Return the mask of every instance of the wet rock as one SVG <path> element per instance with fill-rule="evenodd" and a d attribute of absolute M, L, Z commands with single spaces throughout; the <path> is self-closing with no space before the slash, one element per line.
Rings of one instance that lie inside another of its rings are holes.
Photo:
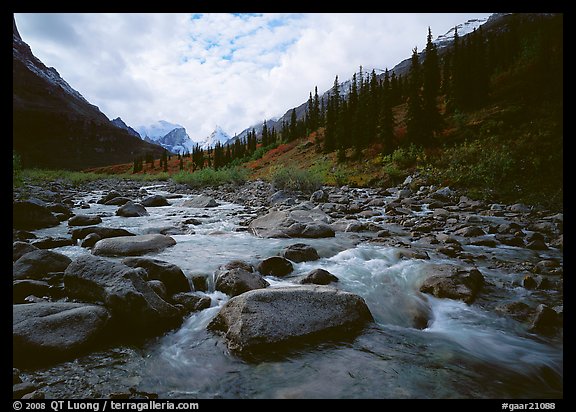
<path fill-rule="evenodd" d="M 523 238 L 519 236 L 513 235 L 496 234 L 495 239 L 499 241 L 501 243 L 508 246 L 520 247 L 524 247 L 525 245 Z"/>
<path fill-rule="evenodd" d="M 445 201 L 456 195 L 456 192 L 453 190 L 449 188 L 451 187 L 446 186 L 433 192 L 431 195 L 434 199 L 443 200 Z"/>
<path fill-rule="evenodd" d="M 89 233 L 81 242 L 81 247 L 89 248 L 94 246 L 98 241 L 102 239 L 97 233 Z"/>
<path fill-rule="evenodd" d="M 145 269 L 149 280 L 156 280 L 160 281 L 165 285 L 168 295 L 172 295 L 179 292 L 187 292 L 191 291 L 190 285 L 188 280 L 181 268 L 174 264 L 160 260 L 151 258 L 130 257 L 122 260 L 122 263 L 130 267 L 137 268 L 141 268 Z"/>
<path fill-rule="evenodd" d="M 558 327 L 562 325 L 559 317 L 557 312 L 544 304 L 539 304 L 536 309 L 533 320 L 530 326 L 529 331 L 545 335 L 549 335 L 554 333 Z"/>
<path fill-rule="evenodd" d="M 135 217 L 148 216 L 149 214 L 143 205 L 129 201 L 118 209 L 116 212 L 116 216 L 129 217 Z"/>
<path fill-rule="evenodd" d="M 466 237 L 474 237 L 486 235 L 486 233 L 480 227 L 474 226 L 467 226 L 456 231 L 455 234 Z"/>
<path fill-rule="evenodd" d="M 534 266 L 534 272 L 539 274 L 548 275 L 563 275 L 563 270 L 558 261 L 554 260 L 543 260 L 539 262 Z"/>
<path fill-rule="evenodd" d="M 102 222 L 102 220 L 100 216 L 94 215 L 76 215 L 68 219 L 68 226 L 87 226 L 96 225 Z"/>
<path fill-rule="evenodd" d="M 186 200 L 183 202 L 183 206 L 187 207 L 196 208 L 208 208 L 220 206 L 213 198 L 207 196 L 199 195 Z"/>
<path fill-rule="evenodd" d="M 111 190 L 111 191 L 97 201 L 98 204 L 104 204 L 114 198 L 117 197 L 121 196 L 122 195 L 118 192 L 114 190 Z"/>
<path fill-rule="evenodd" d="M 547 250 L 549 249 L 545 242 L 543 240 L 539 239 L 535 239 L 526 244 L 526 248 L 533 250 Z"/>
<path fill-rule="evenodd" d="M 82 255 L 72 262 L 65 271 L 64 282 L 66 293 L 72 298 L 95 303 L 101 303 L 109 310 L 116 327 L 126 333 L 143 336 L 149 335 L 168 330 L 179 325 L 182 319 L 179 311 L 155 293 L 145 280 L 147 275 L 144 269 L 140 268 L 134 269 L 118 262 L 90 255 Z"/>
<path fill-rule="evenodd" d="M 263 275 L 270 275 L 280 277 L 287 275 L 293 271 L 293 267 L 289 260 L 285 258 L 278 256 L 274 256 L 261 261 L 257 268 L 258 271 Z"/>
<path fill-rule="evenodd" d="M 517 301 L 509 303 L 500 305 L 495 308 L 496 311 L 500 313 L 511 317 L 519 321 L 524 322 L 528 320 L 533 313 L 533 309 L 528 305 L 523 302 Z"/>
<path fill-rule="evenodd" d="M 471 240 L 470 243 L 471 245 L 487 247 L 493 248 L 497 246 L 498 242 L 491 236 L 487 235 L 485 236 L 480 236 L 476 238 Z"/>
<path fill-rule="evenodd" d="M 233 261 L 219 268 L 215 274 L 215 289 L 225 293 L 230 296 L 236 296 L 251 290 L 269 287 L 269 283 L 259 274 L 254 272 L 254 270 L 252 266 L 245 262 L 239 261 Z"/>
<path fill-rule="evenodd" d="M 208 280 L 206 276 L 202 275 L 194 275 L 192 276 L 192 280 L 193 286 L 195 291 L 200 291 L 204 292 L 208 291 Z"/>
<path fill-rule="evenodd" d="M 517 203 L 510 206 L 509 206 L 508 210 L 515 213 L 529 213 L 531 212 L 531 208 L 526 205 L 521 203 Z"/>
<path fill-rule="evenodd" d="M 134 236 L 136 235 L 124 229 L 120 228 L 114 228 L 95 226 L 88 227 L 84 227 L 71 230 L 71 235 L 73 240 L 81 239 L 85 239 L 88 235 L 94 233 L 98 235 L 101 239 L 124 236 Z"/>
<path fill-rule="evenodd" d="M 48 227 L 57 226 L 59 221 L 43 202 L 33 199 L 32 200 L 18 201 L 13 202 L 13 213 L 12 224 L 14 229 L 38 229 Z"/>
<path fill-rule="evenodd" d="M 314 261 L 320 259 L 317 251 L 312 247 L 308 245 L 302 243 L 299 243 L 288 246 L 280 253 L 283 257 L 297 263 L 309 261 Z"/>
<path fill-rule="evenodd" d="M 68 246 L 74 245 L 74 241 L 70 238 L 63 238 L 59 237 L 59 238 L 46 237 L 36 240 L 32 241 L 31 244 L 39 249 L 50 249 L 59 247 Z"/>
<path fill-rule="evenodd" d="M 35 390 L 35 391 L 23 395 L 21 399 L 45 399 L 45 393 L 39 390 Z"/>
<path fill-rule="evenodd" d="M 158 252 L 177 243 L 172 237 L 159 234 L 150 234 L 148 235 L 124 236 L 102 239 L 95 244 L 92 252 L 94 255 L 109 256 L 133 256 L 140 255 L 152 252 Z"/>
<path fill-rule="evenodd" d="M 332 282 L 337 282 L 339 281 L 338 277 L 323 269 L 315 269 L 307 274 L 300 282 L 302 284 L 307 284 L 326 285 Z"/>
<path fill-rule="evenodd" d="M 50 272 L 63 272 L 71 262 L 70 258 L 60 253 L 48 250 L 43 250 L 39 249 L 25 254 L 13 263 L 13 280 L 26 279 L 40 279 L 47 275 Z"/>
<path fill-rule="evenodd" d="M 529 275 L 527 275 L 523 278 L 522 282 L 522 286 L 526 289 L 531 289 L 529 290 L 536 289 L 538 285 L 538 283 L 535 278 Z"/>
<path fill-rule="evenodd" d="M 164 196 L 160 195 L 152 195 L 145 198 L 140 202 L 143 206 L 148 207 L 154 207 L 169 206 L 170 204 L 166 198 Z"/>
<path fill-rule="evenodd" d="M 41 298 L 45 296 L 49 296 L 51 292 L 51 286 L 46 282 L 37 280 L 25 279 L 23 280 L 18 280 L 13 282 L 12 297 L 13 295 L 13 304 L 25 303 L 25 300 L 28 296 L 33 295 Z"/>
<path fill-rule="evenodd" d="M 203 296 L 192 293 L 185 293 L 181 292 L 172 296 L 171 300 L 173 304 L 177 304 L 182 305 L 185 309 L 187 313 L 199 311 L 209 308 L 211 304 L 211 299 L 207 296 Z"/>
<path fill-rule="evenodd" d="M 131 201 L 133 200 L 127 197 L 119 196 L 120 197 L 116 197 L 104 203 L 105 205 L 112 206 L 121 206 L 125 205 L 129 202 L 133 202 Z"/>
<path fill-rule="evenodd" d="M 101 306 L 76 303 L 52 302 L 21 305 L 13 305 L 13 360 L 16 365 L 34 365 L 47 363 L 63 359 L 69 359 L 89 348 L 101 337 L 109 319 L 108 311 Z"/>
<path fill-rule="evenodd" d="M 22 399 L 24 396 L 33 392 L 37 389 L 37 386 L 30 382 L 20 382 L 22 383 L 14 384 L 13 387 L 13 399 Z"/>
<path fill-rule="evenodd" d="M 26 242 L 18 241 L 17 241 L 13 243 L 13 262 L 14 262 L 19 259 L 19 258 L 25 254 L 33 251 L 38 250 L 38 248 Z"/>
<path fill-rule="evenodd" d="M 263 353 L 271 348 L 292 348 L 294 342 L 354 335 L 373 319 L 367 305 L 360 296 L 328 287 L 306 285 L 306 286 L 272 288 L 250 291 L 229 300 L 208 326 L 209 330 L 223 335 L 230 350 L 239 354 L 254 354 Z"/>
<path fill-rule="evenodd" d="M 336 232 L 327 224 L 329 218 L 325 213 L 318 209 L 311 210 L 303 210 L 281 211 L 273 210 L 261 217 L 254 220 L 249 224 L 249 228 L 254 235 L 266 238 L 291 238 L 296 237 L 311 238 L 334 237 Z"/>
<path fill-rule="evenodd" d="M 425 293 L 431 294 L 439 298 L 447 298 L 461 300 L 469 304 L 473 302 L 484 284 L 484 278 L 480 271 L 476 269 L 467 270 L 441 265 L 430 268 L 431 274 L 423 283 L 419 290 Z"/>

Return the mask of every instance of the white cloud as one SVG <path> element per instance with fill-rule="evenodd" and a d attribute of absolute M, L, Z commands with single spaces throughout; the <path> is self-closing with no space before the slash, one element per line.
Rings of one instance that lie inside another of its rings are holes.
<path fill-rule="evenodd" d="M 55 67 L 70 84 L 111 118 L 119 116 L 132 126 L 151 123 L 161 119 L 184 125 L 192 138 L 199 139 L 209 134 L 217 124 L 232 134 L 267 118 L 278 115 L 305 101 L 316 84 L 320 93 L 330 88 L 336 74 L 343 81 L 350 77 L 362 64 L 365 69 L 392 67 L 409 56 L 413 47 L 423 48 L 429 25 L 435 37 L 457 24 L 490 13 L 468 14 L 271 14 L 239 15 L 214 13 L 203 15 L 173 14 L 16 14 L 16 22 L 23 39 L 46 65 Z"/>

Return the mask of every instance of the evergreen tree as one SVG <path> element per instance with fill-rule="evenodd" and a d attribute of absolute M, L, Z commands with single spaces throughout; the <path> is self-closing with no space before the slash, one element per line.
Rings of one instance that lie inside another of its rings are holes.
<path fill-rule="evenodd" d="M 433 136 L 441 128 L 442 120 L 438 108 L 437 101 L 440 88 L 440 72 L 438 55 L 436 46 L 432 41 L 432 34 L 430 28 L 428 28 L 428 33 L 425 57 L 423 65 L 423 117 L 423 126 L 426 140 L 422 142 L 427 146 L 433 145 Z"/>
<path fill-rule="evenodd" d="M 340 114 L 340 103 L 341 99 L 340 94 L 340 87 L 338 79 L 336 75 L 334 83 L 329 95 L 326 110 L 325 131 L 324 148 L 324 152 L 328 153 L 334 151 L 337 147 L 339 140 L 339 132 L 337 126 L 337 120 Z"/>
<path fill-rule="evenodd" d="M 385 71 L 382 87 L 381 109 L 379 123 L 379 133 L 380 139 L 383 145 L 383 154 L 390 154 L 394 149 L 393 145 L 394 129 L 394 121 L 392 109 L 393 101 L 394 97 L 392 92 L 390 76 L 387 68 Z"/>
<path fill-rule="evenodd" d="M 289 130 L 289 141 L 295 140 L 298 136 L 298 129 L 296 112 L 295 108 L 293 108 L 291 114 Z"/>
<path fill-rule="evenodd" d="M 160 162 L 161 168 L 163 164 L 163 171 L 166 172 L 168 171 L 168 153 L 166 149 L 165 148 L 161 156 L 161 160 Z"/>
<path fill-rule="evenodd" d="M 269 136 L 267 124 L 265 119 L 263 124 L 262 131 L 262 146 L 264 147 L 268 146 L 269 142 Z"/>
<path fill-rule="evenodd" d="M 409 84 L 408 106 L 407 111 L 407 143 L 412 143 L 422 146 L 427 137 L 424 122 L 424 113 L 422 100 L 421 96 L 422 78 L 417 48 L 414 48 L 411 60 Z"/>
<path fill-rule="evenodd" d="M 184 166 L 183 157 L 179 155 L 179 169 L 180 171 L 184 170 Z"/>

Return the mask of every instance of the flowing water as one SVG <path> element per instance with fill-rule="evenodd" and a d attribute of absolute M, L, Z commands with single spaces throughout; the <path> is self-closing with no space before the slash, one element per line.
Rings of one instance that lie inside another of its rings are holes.
<path fill-rule="evenodd" d="M 43 385 L 47 397 L 86 398 L 105 396 L 114 392 L 126 392 L 131 387 L 158 394 L 162 398 L 526 398 L 563 397 L 563 351 L 562 336 L 546 338 L 527 332 L 526 326 L 491 310 L 489 297 L 472 305 L 448 299 L 438 299 L 418 291 L 430 264 L 458 262 L 429 250 L 430 260 L 407 258 L 396 248 L 371 243 L 357 234 L 339 233 L 335 238 L 303 240 L 317 249 L 321 257 L 319 261 L 294 264 L 295 271 L 285 279 L 266 277 L 272 287 L 294 285 L 294 280 L 316 268 L 326 269 L 340 279 L 337 287 L 363 296 L 376 321 L 353 339 L 297 347 L 289 353 L 272 354 L 256 361 L 245 361 L 230 354 L 221 338 L 206 331 L 206 326 L 229 297 L 213 289 L 213 279 L 206 294 L 213 300 L 210 308 L 187 317 L 180 328 L 139 345 L 114 347 L 48 368 L 24 372 L 27 378 Z M 122 227 L 136 234 L 148 233 L 167 226 L 177 227 L 184 218 L 195 218 L 203 224 L 189 227 L 193 233 L 170 235 L 178 242 L 175 246 L 149 256 L 176 264 L 188 275 L 212 275 L 219 265 L 240 258 L 252 263 L 277 254 L 285 247 L 303 239 L 260 239 L 245 231 L 244 222 L 256 216 L 242 206 L 223 202 L 218 208 L 194 209 L 183 207 L 184 197 L 170 199 L 172 206 L 147 208 L 151 216 L 127 218 L 114 216 L 116 206 L 92 204 L 89 210 L 76 209 L 75 213 L 104 214 L 102 226 Z M 465 246 L 470 250 L 484 252 L 489 258 L 476 262 L 477 267 L 498 291 L 492 294 L 501 303 L 521 299 L 527 303 L 538 303 L 539 294 L 555 292 L 530 291 L 520 287 L 514 281 L 523 275 L 500 270 L 492 264 L 495 258 L 511 262 L 536 259 L 535 252 L 513 247 L 484 248 L 477 246 Z M 68 227 L 65 222 L 61 226 L 35 231 L 38 236 L 67 236 Z M 78 246 L 68 246 L 55 249 L 73 258 L 90 251 Z M 414 328 L 414 319 L 423 315 L 430 319 L 423 329 Z M 549 250 L 546 255 L 562 260 L 561 251 Z M 151 193 L 167 194 L 160 186 L 146 188 Z M 90 193 L 85 200 L 97 200 L 102 193 Z"/>

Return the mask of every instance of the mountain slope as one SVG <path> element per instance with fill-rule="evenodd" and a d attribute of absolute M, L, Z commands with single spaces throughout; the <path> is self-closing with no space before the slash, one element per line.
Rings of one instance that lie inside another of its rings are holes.
<path fill-rule="evenodd" d="M 150 152 L 157 156 L 163 151 L 160 147 L 143 141 L 126 130 L 115 125 L 95 106 L 91 104 L 62 78 L 55 69 L 46 67 L 39 59 L 34 56 L 30 48 L 21 38 L 13 19 L 13 149 L 19 154 L 23 167 L 56 168 L 78 170 L 84 168 L 131 161 L 137 156 Z"/>
<path fill-rule="evenodd" d="M 195 142 L 192 141 L 183 126 L 163 120 L 160 120 L 149 125 L 141 125 L 136 128 L 142 139 L 148 142 L 158 144 L 167 150 L 172 153 L 183 154 L 187 152 L 191 153 Z"/>
<path fill-rule="evenodd" d="M 212 148 L 218 143 L 224 145 L 232 139 L 220 126 L 216 126 L 215 130 L 208 136 L 203 140 L 197 142 L 202 150 L 207 150 L 208 148 Z"/>

